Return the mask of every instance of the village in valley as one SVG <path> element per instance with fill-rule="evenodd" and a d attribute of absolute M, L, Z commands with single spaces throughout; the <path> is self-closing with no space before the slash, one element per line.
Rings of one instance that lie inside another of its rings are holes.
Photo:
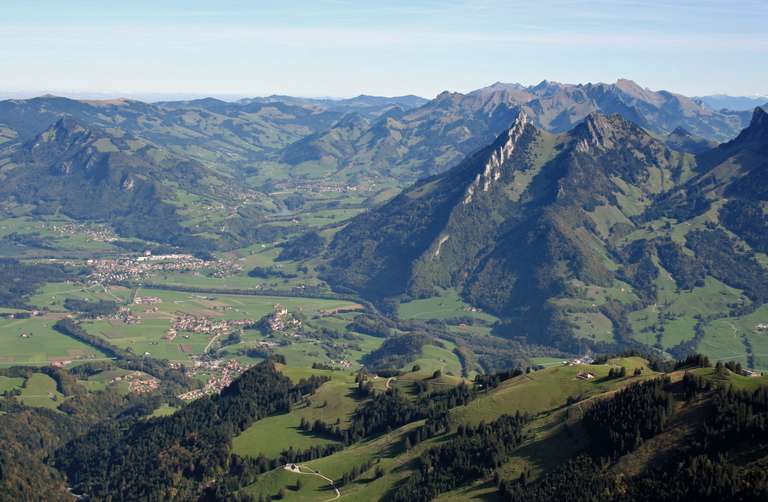
<path fill-rule="evenodd" d="M 204 260 L 189 254 L 166 254 L 154 255 L 147 251 L 142 256 L 128 256 L 111 259 L 88 259 L 85 264 L 91 269 L 90 282 L 94 284 L 112 284 L 128 281 L 143 280 L 153 274 L 164 272 L 190 273 L 204 273 L 213 277 L 222 277 L 236 273 L 242 270 L 241 266 L 231 259 Z"/>

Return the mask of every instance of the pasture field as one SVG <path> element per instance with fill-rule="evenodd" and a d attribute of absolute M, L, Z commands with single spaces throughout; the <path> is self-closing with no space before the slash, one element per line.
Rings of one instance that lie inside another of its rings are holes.
<path fill-rule="evenodd" d="M 198 293 L 140 288 L 137 292 L 137 296 L 153 296 L 161 299 L 162 303 L 157 305 L 159 312 L 172 315 L 179 312 L 200 316 L 206 315 L 224 319 L 238 319 L 249 318 L 257 320 L 272 312 L 275 304 L 280 304 L 286 307 L 291 313 L 299 313 L 309 316 L 314 315 L 322 311 L 349 305 L 351 302 L 347 300 L 321 299 L 313 298 L 224 294 L 214 293 Z M 132 310 L 141 311 L 147 311 L 146 306 L 132 306 Z"/>
<path fill-rule="evenodd" d="M 504 413 L 512 413 L 516 411 L 538 413 L 557 408 L 566 403 L 568 397 L 579 397 L 584 398 L 632 383 L 654 374 L 647 367 L 647 363 L 639 358 L 623 358 L 610 360 L 609 364 L 599 365 L 554 366 L 519 376 L 503 382 L 495 389 L 479 397 L 464 407 L 455 409 L 451 414 L 457 423 L 469 423 L 476 424 L 483 420 L 487 422 L 494 420 Z M 626 366 L 628 376 L 620 379 L 607 379 L 610 367 Z M 596 376 L 589 380 L 577 378 L 578 373 L 589 372 Z M 642 377 L 631 376 L 634 368 L 644 368 Z"/>
<path fill-rule="evenodd" d="M 562 366 L 566 360 L 565 358 L 545 357 L 535 357 L 530 360 L 533 364 L 542 366 L 546 367 L 555 366 Z"/>
<path fill-rule="evenodd" d="M 457 355 L 452 352 L 456 345 L 451 342 L 440 340 L 446 346 L 444 348 L 429 344 L 423 347 L 420 357 L 408 366 L 419 365 L 422 372 L 430 375 L 434 372 L 438 370 L 445 374 L 460 377 L 462 373 L 462 368 L 461 363 Z"/>
<path fill-rule="evenodd" d="M 759 377 L 749 377 L 736 374 L 729 371 L 725 376 L 720 376 L 716 374 L 714 368 L 698 368 L 690 371 L 693 373 L 713 381 L 717 383 L 732 386 L 735 388 L 751 391 L 755 390 L 760 387 L 768 385 L 768 376 L 764 375 Z"/>
<path fill-rule="evenodd" d="M 331 439 L 305 433 L 299 429 L 300 418 L 291 413 L 264 418 L 233 439 L 233 452 L 242 456 L 251 456 L 255 457 L 262 454 L 270 458 L 279 456 L 280 452 L 291 447 L 295 449 L 305 449 L 312 446 L 336 443 Z"/>
<path fill-rule="evenodd" d="M 62 334 L 52 329 L 53 324 L 60 318 L 52 315 L 33 317 L 26 319 L 0 319 L 0 366 L 25 365 L 44 365 L 56 361 L 64 361 L 98 359 L 106 357 L 103 353 L 90 346 Z"/>
<path fill-rule="evenodd" d="M 225 320 L 249 319 L 255 322 L 265 315 L 273 312 L 275 304 L 285 305 L 290 312 L 308 317 L 316 315 L 323 311 L 349 305 L 350 301 L 308 298 L 219 294 L 207 294 L 139 288 L 135 296 L 160 298 L 161 303 L 150 305 L 130 305 L 130 313 L 139 318 L 137 323 L 131 324 L 118 320 L 98 320 L 84 321 L 83 326 L 89 333 L 99 335 L 121 348 L 131 348 L 137 354 L 149 353 L 153 357 L 175 361 L 187 361 L 190 355 L 201 354 L 212 339 L 207 334 L 180 332 L 172 342 L 163 338 L 173 319 L 181 314 Z M 302 340 L 290 340 L 292 344 L 277 348 L 277 352 L 285 355 L 293 365 L 310 365 L 315 361 L 329 361 L 324 352 L 315 341 Z M 245 330 L 241 347 L 246 347 L 263 338 L 257 331 Z M 62 294 L 54 295 L 49 291 L 49 295 L 59 298 Z M 361 339 L 362 345 L 368 345 Z"/>
<path fill-rule="evenodd" d="M 166 404 L 161 406 L 154 410 L 150 417 L 154 418 L 159 417 L 167 416 L 171 415 L 177 411 L 177 408 L 170 406 Z"/>
<path fill-rule="evenodd" d="M 445 290 L 442 295 L 424 299 L 413 300 L 405 303 L 401 303 L 399 307 L 399 316 L 403 319 L 415 319 L 419 320 L 438 319 L 445 319 L 459 317 L 472 317 L 485 320 L 491 322 L 495 322 L 497 318 L 489 314 L 483 312 L 470 310 L 470 306 L 462 301 L 459 297 L 457 292 L 453 290 Z"/>
<path fill-rule="evenodd" d="M 425 441 L 408 452 L 403 451 L 403 435 L 424 422 L 416 422 L 402 427 L 392 432 L 352 445 L 333 455 L 301 464 L 337 481 L 354 467 L 373 460 L 374 466 L 357 480 L 339 489 L 343 500 L 380 500 L 391 486 L 400 479 L 405 477 L 411 472 L 405 467 L 424 449 L 435 444 L 440 437 Z M 282 487 L 286 492 L 286 500 L 328 500 L 334 498 L 334 493 L 327 488 L 328 484 L 303 487 L 300 492 L 293 492 L 288 488 L 294 485 L 297 475 L 281 469 L 277 469 L 261 476 L 256 483 L 248 486 L 242 491 L 257 496 L 263 493 L 274 493 Z M 379 479 L 374 479 L 374 471 L 377 465 L 384 469 L 386 475 Z"/>
<path fill-rule="evenodd" d="M 344 371 L 316 370 L 303 367 L 280 366 L 282 372 L 294 381 L 313 375 L 329 376 L 331 380 L 325 383 L 310 397 L 308 406 L 298 405 L 288 413 L 269 417 L 258 421 L 234 439 L 233 443 L 234 451 L 239 455 L 256 456 L 261 453 L 269 457 L 275 457 L 282 451 L 290 447 L 303 449 L 315 445 L 335 443 L 333 439 L 305 433 L 298 428 L 302 418 L 312 421 L 319 419 L 324 422 L 333 424 L 338 421 L 342 428 L 346 426 L 351 415 L 361 402 L 354 394 L 356 388 L 354 372 Z"/>
<path fill-rule="evenodd" d="M 614 342 L 613 326 L 610 320 L 606 316 L 599 312 L 574 312 L 572 313 L 566 313 L 566 318 L 575 325 L 574 335 L 579 338 L 584 338 L 594 342 L 603 342 L 610 343 Z"/>
<path fill-rule="evenodd" d="M 64 400 L 64 396 L 57 391 L 56 383 L 50 376 L 40 373 L 33 373 L 25 382 L 20 396 L 20 400 L 24 405 L 36 407 L 42 407 L 54 409 Z"/>
<path fill-rule="evenodd" d="M 746 367 L 748 360 L 748 355 L 745 341 L 750 344 L 754 363 L 754 369 L 768 370 L 768 330 L 761 330 L 756 327 L 760 324 L 768 323 L 768 305 L 764 305 L 752 313 L 739 317 L 718 319 L 705 326 L 703 338 L 699 345 L 698 350 L 708 355 L 714 360 L 737 361 Z"/>
<path fill-rule="evenodd" d="M 111 286 L 105 287 L 94 285 L 88 285 L 63 282 L 65 283 L 49 283 L 38 290 L 35 294 L 30 297 L 30 303 L 38 308 L 54 312 L 66 312 L 64 305 L 65 300 L 69 298 L 79 299 L 89 301 L 97 301 L 102 300 L 120 303 L 124 303 L 128 300 L 131 290 L 128 288 L 120 286 Z"/>
<path fill-rule="evenodd" d="M 262 496 L 269 500 L 277 500 L 276 496 L 282 488 L 286 497 L 281 499 L 290 502 L 314 502 L 333 499 L 336 493 L 328 486 L 328 482 L 317 476 L 296 474 L 280 467 L 272 471 L 261 475 L 257 482 L 243 489 L 242 492 L 252 496 L 257 500 Z M 301 490 L 296 490 L 296 483 L 300 478 L 302 486 Z"/>
<path fill-rule="evenodd" d="M 205 334 L 195 334 L 181 335 L 172 341 L 163 340 L 162 337 L 169 326 L 169 321 L 161 319 L 146 319 L 140 324 L 125 324 L 119 321 L 84 321 L 82 327 L 90 333 L 101 336 L 117 347 L 124 349 L 131 348 L 135 354 L 147 354 L 158 359 L 167 359 L 171 361 L 187 361 L 190 354 L 197 354 L 201 353 L 210 340 Z"/>
<path fill-rule="evenodd" d="M 37 215 L 31 216 L 28 211 L 17 205 L 16 210 L 17 216 L 0 218 L 0 240 L 11 234 L 19 235 L 22 243 L 15 243 L 13 255 L 30 257 L 50 255 L 53 248 L 58 252 L 74 255 L 83 255 L 116 251 L 115 246 L 105 241 L 96 240 L 89 236 L 88 232 L 98 228 L 98 225 L 78 223 L 62 215 Z M 23 243 L 26 238 L 31 242 L 39 242 L 45 247 L 39 247 Z M 67 231 L 60 231 L 66 225 Z M 54 226 L 60 229 L 54 230 Z"/>
<path fill-rule="evenodd" d="M 25 380 L 24 378 L 14 377 L 0 376 L 0 393 L 22 388 Z"/>
<path fill-rule="evenodd" d="M 695 316 L 716 313 L 727 314 L 730 309 L 729 305 L 741 302 L 745 300 L 739 291 L 730 287 L 715 279 L 707 276 L 704 286 L 690 291 L 678 291 L 671 280 L 663 277 L 667 273 L 663 270 L 657 281 L 660 301 L 643 309 L 629 314 L 629 319 L 636 334 L 635 338 L 644 344 L 654 345 L 660 336 L 662 348 L 669 348 L 694 337 Z M 707 344 L 700 344 L 698 350 L 717 359 L 721 350 Z M 649 327 L 655 324 L 663 325 L 663 331 L 651 331 Z M 738 354 L 740 349 L 732 346 L 730 352 Z"/>

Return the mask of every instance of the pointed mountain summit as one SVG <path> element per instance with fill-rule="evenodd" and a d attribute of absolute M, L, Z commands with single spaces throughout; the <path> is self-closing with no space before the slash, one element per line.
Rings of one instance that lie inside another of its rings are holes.
<path fill-rule="evenodd" d="M 17 156 L 17 160 L 26 160 L 40 165 L 44 164 L 49 165 L 56 162 L 65 162 L 75 155 L 81 154 L 83 150 L 97 140 L 106 137 L 71 117 L 67 116 L 61 118 L 32 140 L 24 145 Z"/>
<path fill-rule="evenodd" d="M 373 298 L 397 295 L 426 298 L 445 288 L 459 288 L 466 300 L 505 319 L 515 319 L 516 334 L 541 343 L 574 343 L 556 298 L 571 298 L 578 283 L 607 289 L 615 284 L 622 265 L 619 253 L 610 249 L 613 226 L 619 223 L 631 229 L 633 215 L 666 187 L 676 169 L 678 156 L 639 127 L 616 115 L 590 114 L 570 132 L 556 135 L 535 128 L 526 112 L 519 112 L 511 127 L 487 147 L 470 156 L 454 168 L 442 174 L 422 180 L 385 205 L 353 219 L 335 237 L 330 246 L 327 279 L 340 288 L 352 289 Z"/>
<path fill-rule="evenodd" d="M 753 112 L 752 119 L 749 126 L 741 133 L 737 137 L 734 141 L 739 143 L 748 142 L 754 142 L 760 145 L 764 148 L 768 142 L 768 112 L 762 107 L 756 107 Z"/>

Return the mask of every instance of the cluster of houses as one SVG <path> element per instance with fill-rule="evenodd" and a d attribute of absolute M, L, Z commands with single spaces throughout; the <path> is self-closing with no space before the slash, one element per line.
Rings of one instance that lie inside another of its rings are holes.
<path fill-rule="evenodd" d="M 342 369 L 351 369 L 352 367 L 352 361 L 344 359 L 345 360 L 330 360 L 330 365 Z"/>
<path fill-rule="evenodd" d="M 130 308 L 126 307 L 120 307 L 117 312 L 105 318 L 107 319 L 121 322 L 124 324 L 141 324 L 142 318 L 138 315 L 131 312 Z M 102 315 L 96 318 L 98 319 L 102 319 Z"/>
<path fill-rule="evenodd" d="M 295 190 L 301 192 L 326 193 L 343 193 L 372 191 L 375 187 L 375 183 L 362 183 L 354 185 L 327 182 L 327 180 L 319 180 L 314 182 L 304 182 L 300 183 L 288 182 L 278 183 L 274 186 L 279 190 L 271 193 L 284 193 L 291 190 Z"/>
<path fill-rule="evenodd" d="M 288 312 L 287 308 L 279 304 L 273 306 L 274 310 L 272 314 L 266 318 L 266 326 L 269 332 L 274 333 L 294 329 L 299 329 L 302 324 L 300 320 L 296 318 Z"/>
<path fill-rule="evenodd" d="M 177 335 L 179 331 L 184 331 L 192 333 L 200 333 L 212 336 L 228 334 L 238 329 L 242 329 L 246 327 L 254 324 L 254 320 L 248 319 L 220 320 L 216 320 L 206 317 L 199 317 L 192 315 L 183 313 L 179 313 L 171 322 L 170 326 L 163 337 L 166 340 L 173 340 Z"/>
<path fill-rule="evenodd" d="M 208 395 L 220 393 L 225 388 L 231 384 L 237 377 L 245 371 L 248 367 L 235 360 L 196 360 L 190 374 L 194 376 L 202 373 L 210 375 L 208 381 L 202 389 L 195 389 L 182 394 L 176 397 L 182 400 L 187 401 L 192 401 Z"/>
<path fill-rule="evenodd" d="M 144 256 L 134 257 L 126 257 L 115 259 L 90 259 L 86 262 L 92 269 L 91 282 L 100 284 L 139 279 L 143 278 L 152 273 L 173 271 L 178 272 L 200 271 L 207 266 L 207 262 L 187 254 L 179 254 L 157 255 L 145 254 Z"/>
<path fill-rule="evenodd" d="M 86 262 L 92 269 L 90 282 L 101 284 L 140 279 L 157 272 L 205 272 L 215 277 L 221 277 L 242 271 L 242 267 L 233 260 L 218 260 L 206 261 L 189 254 L 173 254 L 153 255 L 147 251 L 143 256 L 135 257 L 124 257 L 116 259 L 90 259 Z"/>
<path fill-rule="evenodd" d="M 137 305 L 156 305 L 162 303 L 162 299 L 158 297 L 150 296 L 144 296 L 146 297 L 139 296 L 135 296 L 133 303 Z"/>
<path fill-rule="evenodd" d="M 149 393 L 154 391 L 159 387 L 160 381 L 157 379 L 141 372 L 133 372 L 121 376 L 117 376 L 110 380 L 110 383 L 115 383 L 124 381 L 127 382 L 129 391 L 136 394 Z"/>
<path fill-rule="evenodd" d="M 104 225 L 94 224 L 57 223 L 56 223 L 43 225 L 44 227 L 59 235 L 66 236 L 85 236 L 88 240 L 102 242 L 111 242 L 118 239 L 117 235 L 108 227 Z"/>
<path fill-rule="evenodd" d="M 594 363 L 594 359 L 591 357 L 586 355 L 579 358 L 575 358 L 568 360 L 563 363 L 566 366 L 589 365 Z"/>

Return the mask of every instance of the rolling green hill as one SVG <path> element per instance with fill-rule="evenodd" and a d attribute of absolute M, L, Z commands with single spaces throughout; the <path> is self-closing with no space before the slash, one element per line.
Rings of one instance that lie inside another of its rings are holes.
<path fill-rule="evenodd" d="M 199 197 L 210 202 L 217 198 L 217 189 L 225 182 L 220 176 L 194 161 L 187 161 L 134 137 L 110 134 L 103 130 L 89 127 L 69 117 L 60 119 L 33 139 L 14 150 L 4 159 L 2 196 L 16 204 L 33 206 L 36 214 L 54 214 L 60 212 L 74 219 L 108 222 L 122 235 L 178 245 L 183 247 L 205 249 L 205 239 L 193 237 L 193 232 L 183 228 L 182 219 L 174 203 L 183 198 Z"/>

